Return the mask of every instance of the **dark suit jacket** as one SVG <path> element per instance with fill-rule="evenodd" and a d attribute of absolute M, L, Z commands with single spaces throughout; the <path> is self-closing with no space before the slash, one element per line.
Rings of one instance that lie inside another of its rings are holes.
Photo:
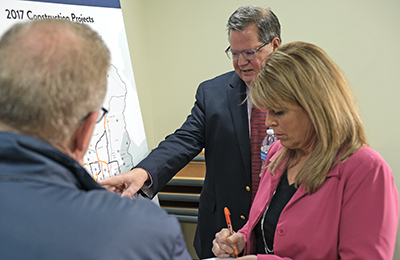
<path fill-rule="evenodd" d="M 206 175 L 200 199 L 198 223 L 194 244 L 197 253 L 200 258 L 212 257 L 212 242 L 216 233 L 226 226 L 224 215 L 224 207 L 228 207 L 231 213 L 233 229 L 238 230 L 246 223 L 250 207 L 251 197 L 251 164 L 248 117 L 246 99 L 246 87 L 244 82 L 232 71 L 202 83 L 197 90 L 196 101 L 187 119 L 181 127 L 163 141 L 137 166 L 146 169 L 152 177 L 155 192 L 160 191 L 172 177 L 198 154 L 205 147 Z"/>

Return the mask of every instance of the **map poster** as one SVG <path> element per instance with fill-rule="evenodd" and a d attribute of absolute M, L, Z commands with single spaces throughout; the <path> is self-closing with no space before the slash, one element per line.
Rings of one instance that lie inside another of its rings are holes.
<path fill-rule="evenodd" d="M 0 34 L 2 35 L 9 27 L 18 22 L 53 18 L 58 19 L 66 19 L 80 23 L 85 23 L 98 32 L 110 50 L 112 57 L 112 65 L 108 74 L 108 88 L 103 107 L 109 111 L 101 122 L 97 124 L 87 153 L 84 159 L 84 166 L 92 177 L 96 180 L 108 178 L 129 170 L 147 155 L 148 151 L 140 108 L 131 63 L 123 19 L 119 0 L 44 0 L 40 1 L 30 0 L 0 0 Z"/>

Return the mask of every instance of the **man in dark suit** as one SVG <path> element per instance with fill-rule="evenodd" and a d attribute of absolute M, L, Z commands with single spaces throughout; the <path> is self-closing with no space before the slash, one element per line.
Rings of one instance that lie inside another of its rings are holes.
<path fill-rule="evenodd" d="M 197 253 L 200 258 L 206 258 L 214 256 L 211 250 L 213 237 L 221 228 L 226 227 L 223 207 L 228 207 L 231 212 L 232 225 L 235 229 L 239 229 L 246 223 L 251 203 L 251 192 L 253 188 L 251 182 L 250 127 L 250 113 L 252 106 L 246 98 L 252 81 L 260 71 L 268 55 L 280 45 L 280 25 L 278 19 L 272 11 L 254 6 L 244 6 L 236 10 L 230 17 L 227 24 L 230 44 L 226 51 L 227 55 L 233 62 L 234 70 L 202 83 L 197 90 L 196 101 L 189 116 L 182 126 L 169 136 L 141 162 L 131 171 L 100 182 L 101 185 L 109 185 L 109 189 L 120 193 L 124 196 L 131 196 L 140 189 L 149 192 L 151 197 L 162 189 L 171 178 L 197 155 L 205 147 L 206 175 L 200 199 L 198 222 L 194 244 Z"/>
<path fill-rule="evenodd" d="M 0 259 L 60 260 L 65 259 L 107 260 L 112 259 L 191 259 L 186 247 L 178 220 L 148 199 L 130 199 L 121 197 L 104 189 L 94 181 L 81 165 L 96 123 L 102 119 L 107 110 L 101 109 L 107 87 L 107 74 L 110 64 L 110 53 L 98 34 L 85 25 L 64 20 L 47 19 L 15 25 L 3 35 L 0 41 L 0 210 Z"/>

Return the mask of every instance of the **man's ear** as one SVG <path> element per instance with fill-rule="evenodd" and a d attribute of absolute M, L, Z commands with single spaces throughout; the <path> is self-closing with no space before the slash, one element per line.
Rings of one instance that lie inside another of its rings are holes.
<path fill-rule="evenodd" d="M 87 150 L 94 130 L 95 124 L 95 122 L 98 116 L 98 112 L 96 111 L 92 112 L 78 128 L 75 132 L 73 139 L 71 143 L 70 152 L 70 156 L 80 163 L 82 166 L 83 162 L 83 158 Z"/>
<path fill-rule="evenodd" d="M 278 47 L 279 47 L 281 43 L 279 38 L 277 37 L 275 37 L 271 42 L 271 44 L 274 52 Z"/>

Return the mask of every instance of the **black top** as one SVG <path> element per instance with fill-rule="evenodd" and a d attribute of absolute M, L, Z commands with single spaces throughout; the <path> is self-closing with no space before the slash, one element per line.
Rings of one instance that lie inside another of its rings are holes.
<path fill-rule="evenodd" d="M 287 170 L 285 170 L 282 176 L 274 195 L 273 196 L 269 205 L 260 220 L 257 224 L 255 228 L 257 245 L 257 254 L 266 254 L 266 253 L 272 254 L 272 251 L 266 252 L 264 241 L 265 238 L 267 245 L 268 249 L 273 250 L 274 235 L 279 218 L 281 213 L 283 209 L 292 197 L 297 190 L 293 184 L 289 185 L 287 177 Z M 262 226 L 264 230 L 264 238 L 261 230 Z M 263 224 L 261 224 L 264 218 Z"/>

